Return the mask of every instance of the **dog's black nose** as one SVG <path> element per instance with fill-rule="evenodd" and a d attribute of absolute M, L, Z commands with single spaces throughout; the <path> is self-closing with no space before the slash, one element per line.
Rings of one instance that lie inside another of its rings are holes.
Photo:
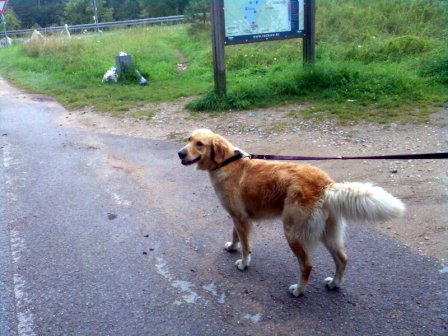
<path fill-rule="evenodd" d="M 187 153 L 185 149 L 183 149 L 179 151 L 178 154 L 179 158 L 182 160 L 186 158 L 187 154 Z"/>

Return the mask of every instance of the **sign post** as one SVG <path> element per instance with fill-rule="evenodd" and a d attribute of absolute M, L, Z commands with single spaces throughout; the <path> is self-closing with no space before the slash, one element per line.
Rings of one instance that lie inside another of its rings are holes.
<path fill-rule="evenodd" d="M 6 20 L 3 13 L 5 11 L 8 0 L 0 0 L 0 12 L 1 18 L 3 25 L 5 38 L 8 38 L 7 34 L 6 25 Z"/>
<path fill-rule="evenodd" d="M 226 72 L 225 63 L 224 40 L 224 15 L 223 0 L 211 0 L 211 5 L 210 9 L 212 25 L 212 42 L 213 56 L 214 70 L 215 92 L 217 94 L 225 94 L 227 89 L 226 86 Z"/>
<path fill-rule="evenodd" d="M 314 63 L 315 59 L 315 0 L 309 0 L 305 2 L 305 16 L 304 14 L 305 22 L 305 34 L 303 38 L 303 59 L 304 65 L 308 65 Z"/>
<path fill-rule="evenodd" d="M 315 0 L 284 0 L 280 1 L 264 0 L 210 0 L 210 7 L 212 26 L 212 43 L 215 79 L 215 93 L 220 94 L 226 94 L 226 76 L 224 46 L 238 44 L 295 38 L 303 38 L 303 61 L 305 65 L 314 63 L 315 51 Z"/>
<path fill-rule="evenodd" d="M 93 15 L 95 25 L 96 25 L 98 30 L 99 32 L 98 23 L 98 9 L 97 5 L 96 0 L 93 0 L 92 3 L 92 4 L 94 8 L 94 17 Z"/>
<path fill-rule="evenodd" d="M 3 14 L 1 14 L 1 18 L 3 25 L 5 38 L 9 37 L 7 35 L 6 24 L 6 20 Z"/>

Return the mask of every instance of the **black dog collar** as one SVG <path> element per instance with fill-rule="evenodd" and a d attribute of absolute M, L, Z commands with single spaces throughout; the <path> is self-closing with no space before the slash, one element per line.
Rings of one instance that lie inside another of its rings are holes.
<path fill-rule="evenodd" d="M 213 170 L 214 171 L 219 169 L 231 163 L 240 159 L 244 156 L 244 154 L 238 150 L 235 150 L 234 155 L 227 159 L 222 162 L 216 166 Z"/>

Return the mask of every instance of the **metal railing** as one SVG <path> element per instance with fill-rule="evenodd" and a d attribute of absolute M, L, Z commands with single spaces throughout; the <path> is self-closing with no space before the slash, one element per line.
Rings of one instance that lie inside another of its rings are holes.
<path fill-rule="evenodd" d="M 185 19 L 184 15 L 179 15 L 173 16 L 141 19 L 121 21 L 95 23 L 90 24 L 68 25 L 68 31 L 91 30 L 100 29 L 102 28 L 134 26 L 139 25 L 146 25 L 166 23 L 175 22 L 180 22 Z M 35 29 L 42 33 L 55 32 L 66 30 L 66 26 L 58 26 L 56 27 L 41 28 L 31 29 L 27 29 L 7 31 L 7 35 L 22 35 L 31 34 Z"/>

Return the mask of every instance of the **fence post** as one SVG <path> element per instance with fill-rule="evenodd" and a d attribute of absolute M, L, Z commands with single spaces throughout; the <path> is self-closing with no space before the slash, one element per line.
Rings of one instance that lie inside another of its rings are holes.
<path fill-rule="evenodd" d="M 305 31 L 305 35 L 303 39 L 303 62 L 305 66 L 314 63 L 315 59 L 315 0 L 305 0 L 304 5 L 305 3 L 305 13 L 304 17 L 305 23 L 304 27 Z"/>
<path fill-rule="evenodd" d="M 226 83 L 225 53 L 224 50 L 224 38 L 225 34 L 224 29 L 224 17 L 223 0 L 210 0 L 210 6 L 212 29 L 212 47 L 213 53 L 214 73 L 215 89 L 215 93 L 220 95 L 225 94 L 227 90 Z"/>

